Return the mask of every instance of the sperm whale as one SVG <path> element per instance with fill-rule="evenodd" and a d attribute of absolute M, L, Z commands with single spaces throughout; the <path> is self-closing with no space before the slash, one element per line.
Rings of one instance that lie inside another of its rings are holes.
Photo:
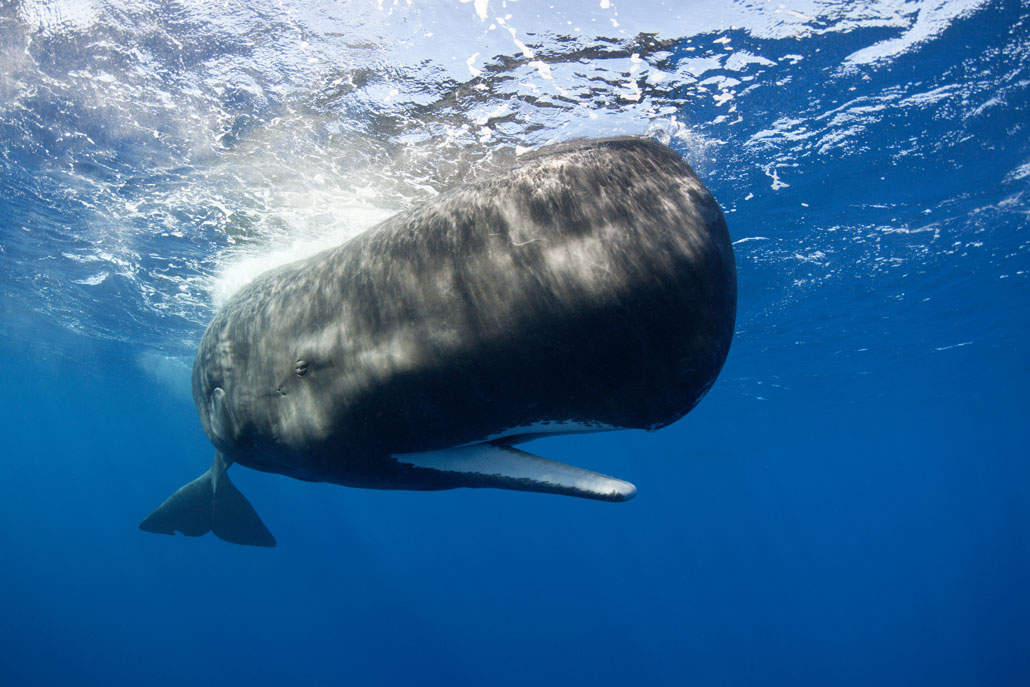
<path fill-rule="evenodd" d="M 264 273 L 241 290 L 218 312 L 203 335 L 193 366 L 192 388 L 201 423 L 215 450 L 211 469 L 173 494 L 139 525 L 144 531 L 198 535 L 211 531 L 229 542 L 272 547 L 276 541 L 247 500 L 231 483 L 226 470 L 233 464 L 301 479 L 363 488 L 429 490 L 487 486 L 613 501 L 629 500 L 637 490 L 628 482 L 530 454 L 517 445 L 550 434 L 662 428 L 690 411 L 711 387 L 728 355 L 736 313 L 736 268 L 727 223 L 714 197 L 678 154 L 649 138 L 626 137 L 569 142 L 521 156 L 512 168 L 453 189 L 385 221 L 337 247 Z"/>

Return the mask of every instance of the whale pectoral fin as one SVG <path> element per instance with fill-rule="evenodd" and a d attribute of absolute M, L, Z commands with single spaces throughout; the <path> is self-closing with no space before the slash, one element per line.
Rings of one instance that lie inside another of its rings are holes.
<path fill-rule="evenodd" d="M 636 489 L 633 484 L 580 468 L 534 455 L 502 443 L 484 443 L 436 451 L 394 455 L 393 458 L 403 465 L 443 474 L 427 477 L 429 481 L 460 487 L 488 487 L 560 494 L 607 501 L 625 501 L 635 497 Z"/>
<path fill-rule="evenodd" d="M 173 534 L 177 531 L 189 536 L 200 536 L 212 530 L 219 538 L 233 543 L 257 546 L 272 547 L 276 545 L 276 541 L 245 497 L 230 481 L 227 474 L 228 463 L 217 451 L 210 469 L 201 476 L 180 488 L 140 523 L 140 530 L 157 533 Z"/>

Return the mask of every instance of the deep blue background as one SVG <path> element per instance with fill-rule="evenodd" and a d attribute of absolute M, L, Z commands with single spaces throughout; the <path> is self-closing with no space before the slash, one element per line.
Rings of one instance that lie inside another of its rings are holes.
<path fill-rule="evenodd" d="M 858 684 L 1020 684 L 1030 673 L 1030 625 L 1026 400 L 1027 366 L 1023 356 L 988 360 L 971 345 L 900 365 L 874 361 L 869 372 L 828 385 L 802 382 L 774 400 L 743 399 L 721 384 L 693 414 L 668 430 L 546 440 L 534 444 L 543 454 L 618 474 L 639 484 L 638 499 L 619 505 L 496 491 L 461 491 L 433 494 L 349 490 L 238 470 L 233 475 L 281 541 L 274 551 L 230 546 L 211 537 L 195 540 L 144 535 L 134 525 L 168 491 L 202 470 L 210 451 L 189 402 L 118 362 L 118 350 L 89 350 L 91 365 L 102 356 L 103 368 L 92 372 L 65 361 L 42 365 L 19 351 L 5 350 L 0 411 L 5 419 L 0 515 L 5 527 L 0 655 L 8 684 L 213 683 L 409 683 L 520 684 L 531 678 L 545 683 Z"/>
<path fill-rule="evenodd" d="M 137 364 L 143 347 L 90 334 L 131 326 L 139 337 L 168 320 L 124 322 L 130 288 L 112 279 L 90 293 L 84 333 L 71 333 L 55 313 L 88 306 L 55 300 L 51 316 L 28 304 L 34 289 L 70 279 L 51 258 L 78 209 L 32 204 L 38 150 L 3 157 L 9 177 L 0 185 L 0 260 L 5 260 L 0 343 L 0 684 L 373 684 L 1030 685 L 1030 401 L 1030 247 L 1026 174 L 1013 173 L 1030 158 L 1026 7 L 1002 1 L 956 21 L 947 31 L 880 68 L 852 74 L 833 71 L 846 55 L 897 32 L 877 29 L 762 42 L 728 29 L 735 43 L 772 58 L 803 51 L 806 60 L 783 86 L 760 80 L 751 95 L 737 97 L 741 124 L 711 124 L 723 112 L 709 97 L 688 99 L 682 116 L 726 143 L 710 157 L 675 139 L 723 204 L 734 238 L 766 237 L 737 244 L 741 307 L 737 338 L 721 377 L 699 408 L 669 429 L 541 440 L 528 450 L 633 481 L 639 496 L 624 505 L 487 489 L 426 493 L 368 491 L 305 483 L 237 468 L 231 475 L 280 542 L 273 550 L 232 546 L 216 539 L 154 536 L 136 530 L 141 517 L 208 466 L 212 451 L 197 422 L 184 369 L 163 384 Z M 887 108 L 861 121 L 855 144 L 822 149 L 818 137 L 839 132 L 825 112 L 864 97 Z M 817 135 L 762 144 L 756 134 L 788 114 Z M 891 100 L 942 88 L 959 96 L 892 110 Z M 763 168 L 768 156 L 791 186 L 774 191 Z M 145 260 L 182 246 L 154 236 Z M 28 279 L 10 265 L 40 265 Z"/>

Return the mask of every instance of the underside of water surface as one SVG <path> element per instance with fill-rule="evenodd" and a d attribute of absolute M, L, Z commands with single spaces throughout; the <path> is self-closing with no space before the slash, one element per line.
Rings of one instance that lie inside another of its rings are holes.
<path fill-rule="evenodd" d="M 409 684 L 1028 684 L 1030 505 L 1026 384 L 1030 377 L 1030 7 L 1016 1 L 550 2 L 527 0 L 309 2 L 13 0 L 0 3 L 0 361 L 6 391 L 0 404 L 0 532 L 6 542 L 0 597 L 0 665 L 12 684 L 164 684 L 194 682 Z M 625 506 L 483 490 L 416 496 L 314 485 L 233 468 L 233 477 L 281 541 L 276 553 L 242 551 L 213 540 L 145 535 L 135 526 L 163 497 L 207 468 L 212 456 L 188 394 L 193 353 L 216 309 L 262 271 L 342 243 L 394 214 L 554 142 L 621 135 L 653 136 L 686 158 L 725 212 L 736 254 L 739 294 L 736 330 L 727 364 L 706 400 L 683 421 L 656 433 L 601 434 L 535 441 L 532 451 L 634 481 L 640 494 Z"/>

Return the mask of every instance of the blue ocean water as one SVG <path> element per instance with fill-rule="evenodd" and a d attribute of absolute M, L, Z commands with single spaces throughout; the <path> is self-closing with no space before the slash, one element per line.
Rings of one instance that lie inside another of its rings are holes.
<path fill-rule="evenodd" d="M 4 684 L 364 684 L 1030 685 L 1030 464 L 1027 389 L 1030 372 L 1030 7 L 1024 2 L 571 3 L 557 7 L 533 0 L 454 2 L 17 1 L 0 4 L 0 453 L 0 681 Z M 174 489 L 205 470 L 212 456 L 188 392 L 192 353 L 217 305 L 263 269 L 344 240 L 384 217 L 551 140 L 640 133 L 667 142 L 691 163 L 725 209 L 737 255 L 740 297 L 736 337 L 722 375 L 699 407 L 669 429 L 541 439 L 530 451 L 633 481 L 639 496 L 624 505 L 488 489 L 419 493 L 348 489 L 233 468 L 233 478 L 280 541 L 272 550 L 139 532 L 137 523 Z"/>

